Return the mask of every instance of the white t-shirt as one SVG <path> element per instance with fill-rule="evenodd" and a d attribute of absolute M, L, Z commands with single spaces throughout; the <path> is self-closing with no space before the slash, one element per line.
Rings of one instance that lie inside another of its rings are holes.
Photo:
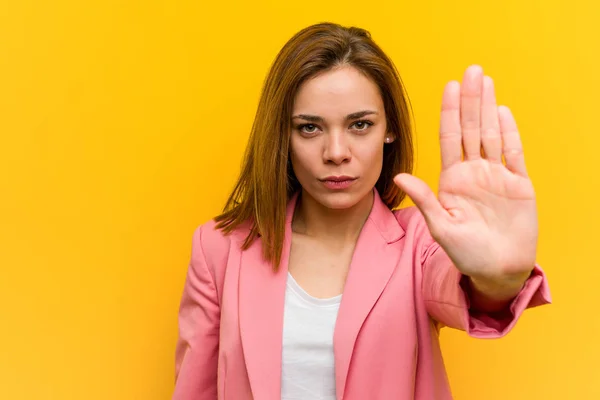
<path fill-rule="evenodd" d="M 336 400 L 333 340 L 334 328 L 342 295 L 327 299 L 319 299 L 311 296 L 301 288 L 289 272 L 285 296 L 282 359 L 282 373 L 281 400 Z"/>

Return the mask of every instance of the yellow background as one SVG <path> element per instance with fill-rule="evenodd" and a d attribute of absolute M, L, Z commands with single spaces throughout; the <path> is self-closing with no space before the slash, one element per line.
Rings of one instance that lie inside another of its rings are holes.
<path fill-rule="evenodd" d="M 436 186 L 439 170 L 437 131 L 441 92 L 446 80 L 459 79 L 467 65 L 479 62 L 495 80 L 500 103 L 511 106 L 522 132 L 528 166 L 538 193 L 541 230 L 539 260 L 549 276 L 554 305 L 528 311 L 511 335 L 500 341 L 474 341 L 462 333 L 445 330 L 441 336 L 451 383 L 456 399 L 600 399 L 600 383 L 598 226 L 600 65 L 599 2 L 590 0 L 418 1 L 269 1 L 237 2 L 120 0 L 66 1 L 3 0 L 0 13 L 0 399 L 153 400 L 170 398 L 173 382 L 173 354 L 177 331 L 177 309 L 189 257 L 193 229 L 219 212 L 236 177 L 265 74 L 277 51 L 292 34 L 309 24 L 326 20 L 365 27 L 396 62 L 411 97 L 417 122 L 418 150 L 417 175 Z"/>

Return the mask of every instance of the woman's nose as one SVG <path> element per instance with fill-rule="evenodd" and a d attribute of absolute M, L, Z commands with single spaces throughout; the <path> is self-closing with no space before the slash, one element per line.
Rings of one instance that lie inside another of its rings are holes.
<path fill-rule="evenodd" d="M 331 162 L 337 164 L 349 161 L 351 158 L 351 154 L 348 139 L 345 132 L 339 131 L 332 131 L 327 134 L 323 156 L 325 163 Z"/>

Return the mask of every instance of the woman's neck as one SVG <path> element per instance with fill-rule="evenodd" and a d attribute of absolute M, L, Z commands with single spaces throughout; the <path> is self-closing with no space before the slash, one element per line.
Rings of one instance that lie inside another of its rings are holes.
<path fill-rule="evenodd" d="M 334 209 L 328 208 L 319 203 L 306 192 L 303 190 L 299 197 L 292 224 L 292 228 L 294 232 L 306 235 L 321 240 L 340 243 L 355 242 L 357 239 L 363 226 L 371 211 L 374 199 L 373 192 L 371 191 L 355 205 L 349 208 L 343 209 Z"/>

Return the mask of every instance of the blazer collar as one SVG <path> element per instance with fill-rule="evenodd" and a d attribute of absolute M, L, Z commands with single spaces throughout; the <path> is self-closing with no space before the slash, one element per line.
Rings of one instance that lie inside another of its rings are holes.
<path fill-rule="evenodd" d="M 298 198 L 298 192 L 289 200 L 287 208 L 284 242 L 280 267 L 276 273 L 263 258 L 260 238 L 240 255 L 239 309 L 240 332 L 249 380 L 254 398 L 269 400 L 279 399 L 281 394 L 282 342 L 284 303 L 292 232 L 291 225 Z M 342 399 L 355 341 L 364 321 L 385 287 L 396 266 L 400 253 L 390 245 L 404 237 L 404 231 L 393 214 L 382 201 L 378 193 L 374 188 L 374 203 L 368 218 L 360 233 L 351 262 L 337 319 L 334 336 L 334 348 L 337 397 Z"/>

